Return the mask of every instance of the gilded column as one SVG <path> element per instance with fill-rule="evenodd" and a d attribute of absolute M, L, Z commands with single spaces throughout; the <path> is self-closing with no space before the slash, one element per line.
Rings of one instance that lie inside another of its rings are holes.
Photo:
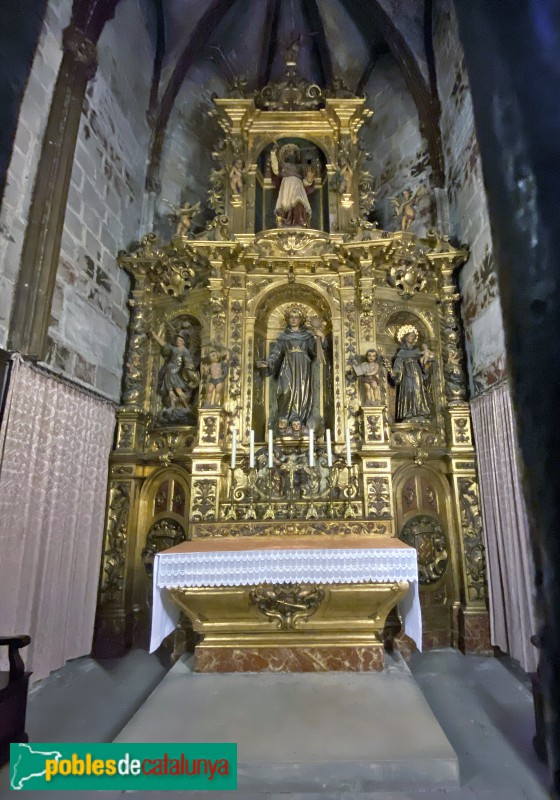
<path fill-rule="evenodd" d="M 449 461 L 456 523 L 460 582 L 460 604 L 455 608 L 455 635 L 460 648 L 465 652 L 487 652 L 491 650 L 489 625 L 485 549 L 470 411 L 467 399 L 467 381 L 458 303 L 460 296 L 456 290 L 454 270 L 465 261 L 466 254 L 454 248 L 445 241 L 440 241 L 428 258 L 439 263 L 442 278 L 440 316 L 440 331 L 442 344 L 444 385 L 447 408 L 445 413 L 450 456 Z"/>

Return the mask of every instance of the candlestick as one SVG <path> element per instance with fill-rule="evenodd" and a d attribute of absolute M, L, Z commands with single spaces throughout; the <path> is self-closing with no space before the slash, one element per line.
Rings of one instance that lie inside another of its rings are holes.
<path fill-rule="evenodd" d="M 237 438 L 237 431 L 235 427 L 232 430 L 232 441 L 231 464 L 231 470 L 235 469 L 236 465 L 236 460 Z"/>
<path fill-rule="evenodd" d="M 347 424 L 346 429 L 346 462 L 348 467 L 350 467 L 352 462 L 351 457 L 351 445 L 350 430 L 350 426 L 351 425 Z"/>
<path fill-rule="evenodd" d="M 310 427 L 309 432 L 309 466 L 312 467 L 314 466 L 314 429 Z"/>
<path fill-rule="evenodd" d="M 332 451 L 331 434 L 331 430 L 327 428 L 326 432 L 326 436 L 327 458 L 327 465 L 329 468 L 332 467 Z"/>
<path fill-rule="evenodd" d="M 268 466 L 271 470 L 273 466 L 273 433 L 272 429 L 269 429 L 268 434 Z"/>
<path fill-rule="evenodd" d="M 255 464 L 255 435 L 254 430 L 250 430 L 250 443 L 249 466 L 250 468 L 254 468 Z"/>

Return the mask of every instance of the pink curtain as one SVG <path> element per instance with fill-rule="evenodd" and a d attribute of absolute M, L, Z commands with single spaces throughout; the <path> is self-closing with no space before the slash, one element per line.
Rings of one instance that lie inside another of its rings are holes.
<path fill-rule="evenodd" d="M 531 552 L 526 508 L 520 482 L 516 435 L 509 388 L 506 383 L 471 401 L 471 405 L 479 471 L 483 518 L 486 539 L 492 643 L 518 660 L 525 671 L 535 671 L 538 654 L 530 642 L 530 636 L 536 632 L 534 604 L 534 571 Z"/>
<path fill-rule="evenodd" d="M 3 422 L 0 432 L 0 630 L 3 634 L 22 633 L 31 634 L 32 644 L 23 654 L 28 668 L 34 670 L 33 681 L 44 677 L 70 659 L 89 653 L 91 648 L 98 582 L 106 497 L 108 458 L 112 442 L 115 417 L 114 406 L 36 371 L 17 357 L 14 361 Z"/>

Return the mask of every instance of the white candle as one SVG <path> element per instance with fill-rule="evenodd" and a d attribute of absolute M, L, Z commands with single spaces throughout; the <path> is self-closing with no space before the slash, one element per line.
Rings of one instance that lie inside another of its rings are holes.
<path fill-rule="evenodd" d="M 309 466 L 312 467 L 314 466 L 314 429 L 310 427 L 309 432 Z"/>
<path fill-rule="evenodd" d="M 351 444 L 350 431 L 350 427 L 349 422 L 346 427 L 346 458 L 347 466 L 350 467 L 352 462 L 351 459 Z"/>
<path fill-rule="evenodd" d="M 254 468 L 255 464 L 255 437 L 254 430 L 250 430 L 250 443 L 249 466 L 250 468 Z"/>
<path fill-rule="evenodd" d="M 326 436 L 327 458 L 327 464 L 329 468 L 332 467 L 332 451 L 331 434 L 331 430 L 327 428 L 326 432 Z"/>
<path fill-rule="evenodd" d="M 268 467 L 271 468 L 273 467 L 273 433 L 272 429 L 269 429 L 268 434 Z"/>
<path fill-rule="evenodd" d="M 232 441 L 231 464 L 231 469 L 235 469 L 236 465 L 236 459 L 237 437 L 237 431 L 235 427 L 232 430 Z"/>

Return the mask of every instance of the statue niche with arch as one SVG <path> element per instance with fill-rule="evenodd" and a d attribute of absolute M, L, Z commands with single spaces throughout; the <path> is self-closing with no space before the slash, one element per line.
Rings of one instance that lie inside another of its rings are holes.
<path fill-rule="evenodd" d="M 265 429 L 273 429 L 275 437 L 297 440 L 308 434 L 311 427 L 317 436 L 322 436 L 332 419 L 331 345 L 328 333 L 329 319 L 323 304 L 314 303 L 312 299 L 306 297 L 304 302 L 283 302 L 276 304 L 270 309 L 261 309 L 257 315 L 255 336 L 257 357 L 256 365 L 260 378 L 261 397 L 256 396 L 254 408 L 254 428 L 263 439 Z"/>
<path fill-rule="evenodd" d="M 430 425 L 436 421 L 436 410 L 434 400 L 435 363 L 437 358 L 430 348 L 430 336 L 423 322 L 414 314 L 400 312 L 389 319 L 385 327 L 385 334 L 382 338 L 385 352 L 393 351 L 393 357 L 384 360 L 388 378 L 388 394 L 389 418 L 392 423 L 420 425 Z"/>
<path fill-rule="evenodd" d="M 309 140 L 297 137 L 287 137 L 271 143 L 259 154 L 256 182 L 255 232 L 277 228 L 289 228 L 293 227 L 308 228 L 328 232 L 329 228 L 327 175 L 325 154 L 319 147 Z"/>

